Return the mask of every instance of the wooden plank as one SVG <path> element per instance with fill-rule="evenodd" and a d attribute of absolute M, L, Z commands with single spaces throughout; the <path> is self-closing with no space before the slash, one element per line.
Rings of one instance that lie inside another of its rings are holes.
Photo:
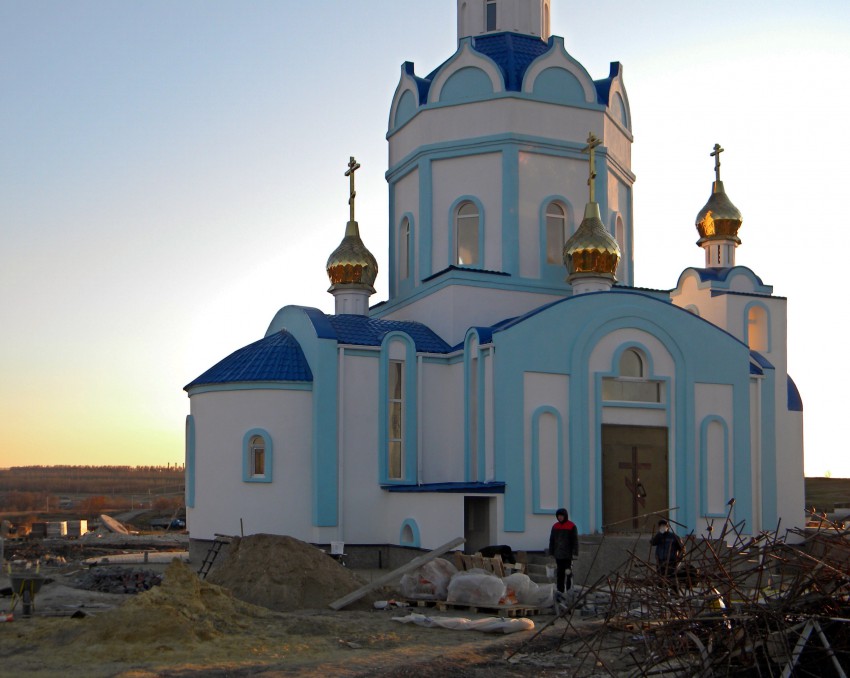
<path fill-rule="evenodd" d="M 383 576 L 347 595 L 329 604 L 330 609 L 338 610 L 358 600 L 371 591 L 393 580 L 400 575 L 414 570 L 426 563 L 450 551 L 465 542 L 464 537 L 458 537 L 434 550 L 415 558 L 405 565 Z"/>

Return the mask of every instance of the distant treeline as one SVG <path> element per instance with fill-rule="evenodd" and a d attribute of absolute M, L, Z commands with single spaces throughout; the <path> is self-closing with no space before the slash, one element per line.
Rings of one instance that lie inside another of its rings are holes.
<path fill-rule="evenodd" d="M 51 494 L 86 495 L 96 494 L 105 496 L 180 493 L 184 487 L 184 467 L 175 466 L 25 466 L 0 469 L 0 493 L 13 492 L 34 492 Z"/>

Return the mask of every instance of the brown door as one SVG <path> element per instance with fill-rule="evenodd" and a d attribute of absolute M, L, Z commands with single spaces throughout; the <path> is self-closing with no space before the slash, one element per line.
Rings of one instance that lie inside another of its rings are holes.
<path fill-rule="evenodd" d="M 611 425 L 602 425 L 602 470 L 603 528 L 605 532 L 623 532 L 648 531 L 664 514 L 657 514 L 669 508 L 668 475 L 668 429 L 664 427 L 646 427 Z"/>

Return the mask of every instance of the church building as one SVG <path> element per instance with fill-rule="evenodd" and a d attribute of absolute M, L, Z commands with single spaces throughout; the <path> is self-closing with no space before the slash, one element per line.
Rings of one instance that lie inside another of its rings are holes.
<path fill-rule="evenodd" d="M 457 0 L 457 51 L 426 76 L 405 62 L 388 112 L 388 226 L 388 299 L 374 303 L 378 262 L 361 238 L 355 218 L 357 163 L 353 157 L 340 177 L 341 201 L 348 182 L 350 221 L 329 235 L 327 272 L 336 312 L 286 304 L 272 317 L 265 336 L 229 355 L 184 387 L 191 403 L 186 425 L 186 496 L 188 527 L 193 540 L 211 540 L 219 532 L 286 534 L 311 543 L 380 544 L 432 548 L 464 535 L 470 553 L 488 544 L 508 544 L 517 549 L 542 550 L 557 509 L 565 506 L 583 534 L 649 531 L 662 515 L 698 533 L 728 515 L 748 533 L 800 525 L 804 520 L 802 402 L 786 366 L 786 302 L 749 267 L 736 262 L 742 218 L 721 182 L 721 146 L 707 143 L 705 156 L 707 203 L 694 206 L 696 232 L 686 225 L 676 237 L 694 237 L 702 251 L 668 291 L 635 287 L 634 232 L 641 222 L 633 213 L 632 120 L 620 63 L 597 81 L 567 52 L 563 38 L 550 34 L 550 0 Z"/>

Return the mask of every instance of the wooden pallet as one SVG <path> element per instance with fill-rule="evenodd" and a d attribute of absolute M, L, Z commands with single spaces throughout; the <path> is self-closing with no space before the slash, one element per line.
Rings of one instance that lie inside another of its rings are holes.
<path fill-rule="evenodd" d="M 494 615 L 502 617 L 519 617 L 540 615 L 543 608 L 523 605 L 502 605 L 490 606 L 474 605 L 436 600 L 408 599 L 399 601 L 413 607 L 426 607 L 435 608 L 442 613 L 448 610 L 462 610 L 475 614 L 479 613 Z"/>

